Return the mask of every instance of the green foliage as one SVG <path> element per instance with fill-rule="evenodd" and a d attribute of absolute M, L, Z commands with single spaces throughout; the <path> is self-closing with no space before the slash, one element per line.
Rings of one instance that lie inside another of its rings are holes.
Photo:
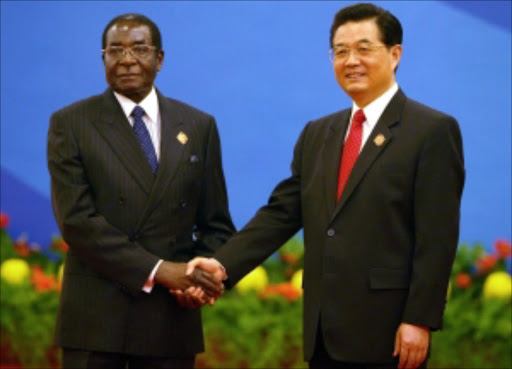
<path fill-rule="evenodd" d="M 13 246 L 11 238 L 9 236 L 6 231 L 2 229 L 1 231 L 0 229 L 0 262 L 2 262 L 8 259 L 17 257 L 17 255 Z"/>
<path fill-rule="evenodd" d="M 291 303 L 280 296 L 274 296 L 262 299 L 253 291 L 242 294 L 235 291 L 230 291 L 211 308 L 203 309 L 203 319 L 206 338 L 206 352 L 198 356 L 198 366 L 213 368 L 303 368 L 308 367 L 302 358 L 302 298 Z"/>
<path fill-rule="evenodd" d="M 470 272 L 474 265 L 475 260 L 479 258 L 485 253 L 483 245 L 477 244 L 471 248 L 468 244 L 462 244 L 457 248 L 457 253 L 452 269 L 452 275 L 458 274 L 462 272 Z"/>
<path fill-rule="evenodd" d="M 505 269 L 505 258 L 498 258 L 497 262 L 489 264 L 487 270 L 479 270 L 475 264 L 489 258 L 482 245 L 478 244 L 472 247 L 464 243 L 458 248 L 452 271 L 451 286 L 451 294 L 445 309 L 443 330 L 433 333 L 432 338 L 431 356 L 429 363 L 429 368 L 512 368 L 512 306 L 510 298 L 500 299 L 493 298 L 489 299 L 484 298 L 482 292 L 485 280 L 490 273 Z M 470 275 L 471 283 L 468 287 L 457 286 L 457 276 L 463 273 Z"/>
<path fill-rule="evenodd" d="M 442 331 L 434 332 L 432 336 L 432 349 L 429 368 L 512 368 L 512 305 L 508 299 L 474 299 L 470 290 L 456 299 L 450 300 L 445 311 L 445 325 Z"/>
<path fill-rule="evenodd" d="M 55 328 L 56 314 L 58 306 L 59 295 L 57 291 L 52 291 L 41 293 L 35 292 L 33 286 L 27 282 L 15 285 L 10 284 L 2 279 L 1 281 L 0 306 L 1 312 L 0 317 L 1 337 L 3 342 L 8 341 L 11 347 L 17 354 L 18 358 L 22 365 L 32 367 L 49 367 L 50 363 L 47 355 L 52 344 L 53 333 Z"/>
<path fill-rule="evenodd" d="M 269 281 L 269 283 L 280 283 L 285 282 L 287 278 L 286 277 L 283 272 L 283 266 L 282 262 L 276 259 L 272 259 L 270 258 L 265 261 L 264 265 Z"/>
<path fill-rule="evenodd" d="M 295 254 L 302 255 L 304 251 L 304 246 L 303 242 L 299 237 L 295 236 L 287 241 L 280 249 L 279 251 L 282 253 L 290 253 Z"/>

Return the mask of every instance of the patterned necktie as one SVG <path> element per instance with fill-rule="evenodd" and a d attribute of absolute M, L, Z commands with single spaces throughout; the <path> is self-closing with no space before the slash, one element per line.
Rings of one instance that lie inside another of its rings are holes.
<path fill-rule="evenodd" d="M 362 125 L 366 118 L 363 111 L 360 108 L 354 115 L 348 137 L 343 147 L 341 162 L 339 170 L 337 193 L 337 202 L 341 199 L 342 192 L 349 177 L 360 151 L 362 140 Z"/>
<path fill-rule="evenodd" d="M 134 118 L 134 122 L 133 129 L 139 141 L 143 151 L 152 169 L 153 173 L 156 173 L 158 165 L 155 149 L 153 145 L 152 141 L 146 126 L 142 118 L 145 113 L 144 109 L 140 106 L 136 106 L 133 110 L 131 114 Z"/>

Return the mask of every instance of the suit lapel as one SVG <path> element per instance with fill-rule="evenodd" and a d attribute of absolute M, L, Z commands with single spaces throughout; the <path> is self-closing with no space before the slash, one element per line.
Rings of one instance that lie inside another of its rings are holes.
<path fill-rule="evenodd" d="M 365 144 L 354 166 L 345 186 L 340 202 L 336 205 L 330 221 L 336 216 L 345 205 L 350 198 L 354 191 L 376 159 L 386 148 L 393 139 L 391 127 L 399 122 L 405 101 L 405 96 L 400 89 L 392 99 L 384 111 Z M 378 135 L 380 140 L 379 145 L 375 142 Z"/>
<path fill-rule="evenodd" d="M 116 154 L 121 162 L 127 169 L 136 182 L 140 185 L 145 192 L 149 194 L 153 185 L 154 177 L 151 168 L 135 135 L 123 111 L 111 90 L 107 90 L 103 95 L 103 105 L 99 119 L 94 121 L 93 123 L 100 134 Z"/>
<path fill-rule="evenodd" d="M 340 163 L 343 144 L 350 117 L 350 110 L 346 110 L 341 113 L 341 116 L 332 123 L 327 131 L 327 136 L 325 140 L 323 155 L 323 161 L 325 168 L 324 182 L 325 186 L 324 193 L 329 215 L 334 212 L 338 178 L 338 171 Z"/>
<path fill-rule="evenodd" d="M 177 138 L 178 134 L 182 131 L 186 134 L 183 121 L 178 111 L 177 107 L 172 104 L 172 102 L 164 97 L 157 91 L 161 121 L 161 148 L 159 164 L 155 180 L 151 190 L 147 205 L 144 212 L 137 225 L 136 229 L 139 229 L 164 195 L 167 188 L 175 175 L 183 154 L 185 145 L 180 142 Z"/>

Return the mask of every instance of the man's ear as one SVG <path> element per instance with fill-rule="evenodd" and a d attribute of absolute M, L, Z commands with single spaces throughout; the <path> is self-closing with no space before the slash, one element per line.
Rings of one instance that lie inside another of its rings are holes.
<path fill-rule="evenodd" d="M 157 71 L 159 72 L 161 69 L 163 65 L 164 59 L 164 52 L 163 50 L 159 50 L 157 54 Z"/>
<path fill-rule="evenodd" d="M 402 45 L 398 44 L 393 46 L 391 51 L 395 64 L 394 69 L 396 69 L 399 64 L 401 58 L 403 53 L 403 50 Z"/>

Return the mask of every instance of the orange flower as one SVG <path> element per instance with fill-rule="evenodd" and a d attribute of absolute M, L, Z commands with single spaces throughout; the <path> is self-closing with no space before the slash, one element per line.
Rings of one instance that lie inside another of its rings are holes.
<path fill-rule="evenodd" d="M 289 301 L 294 301 L 301 296 L 301 291 L 298 291 L 290 282 L 284 282 L 286 283 L 269 284 L 265 289 L 260 295 L 262 298 L 266 298 L 272 296 L 280 295 Z"/>
<path fill-rule="evenodd" d="M 9 217 L 6 213 L 2 212 L 0 212 L 0 229 L 5 229 L 9 226 L 10 222 L 10 218 Z"/>
<path fill-rule="evenodd" d="M 51 274 L 47 274 L 43 271 L 39 265 L 37 265 L 32 267 L 31 281 L 33 284 L 36 292 L 41 292 L 59 290 L 60 286 L 55 275 Z"/>
<path fill-rule="evenodd" d="M 494 245 L 496 253 L 500 259 L 504 259 L 512 256 L 512 245 L 510 241 L 505 240 L 501 239 L 503 240 L 497 240 Z"/>
<path fill-rule="evenodd" d="M 67 243 L 62 239 L 58 239 L 53 242 L 52 248 L 59 251 L 66 252 L 68 251 L 69 247 Z"/>
<path fill-rule="evenodd" d="M 455 283 L 457 287 L 464 289 L 470 287 L 472 282 L 471 277 L 468 273 L 460 273 L 456 275 L 455 279 Z"/>
<path fill-rule="evenodd" d="M 31 251 L 26 241 L 24 240 L 19 240 L 15 242 L 14 243 L 14 247 L 18 256 L 22 257 L 26 257 L 30 255 Z"/>
<path fill-rule="evenodd" d="M 290 264 L 294 264 L 297 262 L 299 258 L 296 254 L 288 252 L 284 252 L 280 253 L 280 258 L 283 263 Z"/>
<path fill-rule="evenodd" d="M 497 264 L 498 260 L 498 259 L 495 255 L 487 254 L 489 255 L 484 255 L 477 259 L 475 263 L 476 267 L 477 274 L 484 274 L 488 272 Z"/>

